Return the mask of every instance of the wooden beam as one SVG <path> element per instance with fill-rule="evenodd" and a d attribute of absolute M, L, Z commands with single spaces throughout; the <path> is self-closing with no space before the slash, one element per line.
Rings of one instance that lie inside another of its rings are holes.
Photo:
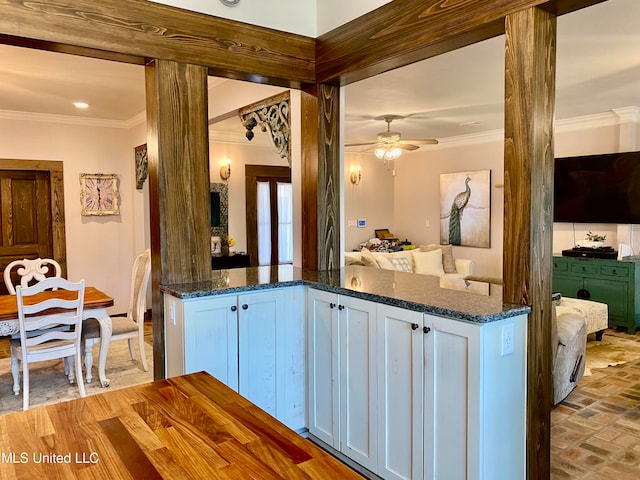
<path fill-rule="evenodd" d="M 317 86 L 301 92 L 301 122 L 302 126 L 301 139 L 301 175 L 302 183 L 301 187 L 302 197 L 302 267 L 311 270 L 318 270 L 318 213 L 317 209 L 318 195 L 318 125 L 319 121 L 318 112 Z"/>
<path fill-rule="evenodd" d="M 553 161 L 554 157 L 553 124 L 555 97 L 556 16 L 536 7 L 509 15 L 506 19 L 505 91 L 504 196 L 503 285 L 504 301 L 532 306 L 528 326 L 527 392 L 527 479 L 550 479 L 550 415 L 552 400 L 551 322 L 552 262 Z"/>
<path fill-rule="evenodd" d="M 318 160 L 317 183 L 318 187 L 317 210 L 318 238 L 318 270 L 328 270 L 339 268 L 340 248 L 340 203 L 341 185 L 340 144 L 341 140 L 339 132 L 340 100 L 339 88 L 331 85 L 319 85 L 318 90 Z"/>
<path fill-rule="evenodd" d="M 551 2 L 543 0 L 464 0 L 451 2 L 440 0 L 395 0 L 323 35 L 318 38 L 316 62 L 317 81 L 343 85 L 463 47 L 504 33 L 504 18 L 510 14 L 537 6 L 541 6 L 561 15 L 605 0 L 556 0 Z"/>
<path fill-rule="evenodd" d="M 30 42 L 38 48 L 109 59 L 117 59 L 142 64 L 145 58 L 155 58 L 209 67 L 209 74 L 298 88 L 302 85 L 315 83 L 315 39 L 179 9 L 144 0 L 59 0 L 55 2 L 26 2 L 19 0 L 3 0 L 0 18 L 0 35 L 4 42 L 24 45 Z"/>
<path fill-rule="evenodd" d="M 210 232 L 208 123 L 207 118 L 207 73 L 205 67 L 160 60 L 156 60 L 146 67 L 147 108 L 147 143 L 149 166 L 150 225 L 151 229 L 154 379 L 164 378 L 164 309 L 159 285 L 201 281 L 211 279 Z"/>

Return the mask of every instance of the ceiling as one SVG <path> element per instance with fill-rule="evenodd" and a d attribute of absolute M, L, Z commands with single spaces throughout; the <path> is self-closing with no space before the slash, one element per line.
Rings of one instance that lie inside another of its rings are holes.
<path fill-rule="evenodd" d="M 403 138 L 445 138 L 496 130 L 503 128 L 504 66 L 504 36 L 496 38 L 361 81 L 345 87 L 345 137 L 348 142 L 372 141 L 377 133 L 386 129 L 384 121 L 372 118 L 387 114 L 405 115 L 404 119 L 393 121 L 392 128 L 402 132 Z M 589 8 L 560 17 L 558 21 L 556 119 L 563 119 L 607 112 L 613 109 L 640 105 L 640 0 L 610 0 Z M 80 117 L 127 124 L 142 116 L 145 108 L 144 83 L 144 67 L 43 51 L 0 45 L 0 116 L 5 111 Z M 235 117 L 212 126 L 223 130 L 244 130 Z M 84 101 L 92 105 L 86 110 L 76 110 L 73 101 Z"/>

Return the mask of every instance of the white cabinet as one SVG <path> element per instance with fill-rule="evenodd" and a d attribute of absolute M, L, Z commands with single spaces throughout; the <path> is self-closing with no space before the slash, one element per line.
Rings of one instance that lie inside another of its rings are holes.
<path fill-rule="evenodd" d="M 424 478 L 508 480 L 525 477 L 526 347 L 526 315 L 483 324 L 471 323 L 425 314 L 424 326 L 431 330 L 424 337 L 424 359 L 425 365 L 424 388 Z M 512 326 L 514 333 L 514 353 L 503 355 L 500 346 L 506 325 Z"/>
<path fill-rule="evenodd" d="M 376 473 L 386 479 L 417 479 L 422 477 L 423 433 L 422 429 L 423 389 L 423 317 L 421 313 L 384 305 L 378 305 L 377 320 L 378 421 L 378 438 L 379 458 Z"/>
<path fill-rule="evenodd" d="M 305 340 L 304 319 L 305 289 L 301 286 L 265 290 L 245 294 L 212 296 L 181 300 L 165 294 L 166 371 L 168 377 L 205 370 L 267 412 L 295 430 L 302 430 L 305 425 Z"/>
<path fill-rule="evenodd" d="M 309 379 L 309 432 L 381 477 L 387 479 L 502 479 L 525 478 L 525 421 L 526 315 L 483 324 L 440 317 L 309 289 L 308 303 Z M 514 354 L 502 355 L 500 348 L 503 326 L 512 324 L 514 331 Z"/>
<path fill-rule="evenodd" d="M 374 470 L 377 460 L 376 401 L 376 324 L 375 320 L 376 308 L 375 303 L 322 291 L 309 289 L 308 301 L 309 393 L 309 432 L 327 444 L 341 451 L 365 467 Z"/>

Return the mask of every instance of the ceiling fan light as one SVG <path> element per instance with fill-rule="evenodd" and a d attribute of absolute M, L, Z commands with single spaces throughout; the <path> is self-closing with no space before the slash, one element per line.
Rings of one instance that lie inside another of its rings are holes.
<path fill-rule="evenodd" d="M 374 151 L 375 156 L 379 159 L 381 160 L 385 158 L 385 153 L 386 155 L 387 149 L 384 147 L 377 147 Z"/>
<path fill-rule="evenodd" d="M 387 160 L 393 160 L 399 158 L 402 153 L 402 149 L 396 146 L 388 148 L 388 149 L 385 156 Z"/>

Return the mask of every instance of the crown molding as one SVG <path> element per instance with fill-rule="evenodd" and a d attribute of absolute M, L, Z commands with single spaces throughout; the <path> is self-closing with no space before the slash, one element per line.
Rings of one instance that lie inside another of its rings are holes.
<path fill-rule="evenodd" d="M 4 110 L 0 110 L 0 119 L 42 122 L 51 123 L 66 124 L 98 127 L 115 128 L 121 128 L 125 129 L 130 128 L 146 121 L 146 113 L 144 111 L 125 121 L 82 117 L 52 114 L 39 113 Z"/>

